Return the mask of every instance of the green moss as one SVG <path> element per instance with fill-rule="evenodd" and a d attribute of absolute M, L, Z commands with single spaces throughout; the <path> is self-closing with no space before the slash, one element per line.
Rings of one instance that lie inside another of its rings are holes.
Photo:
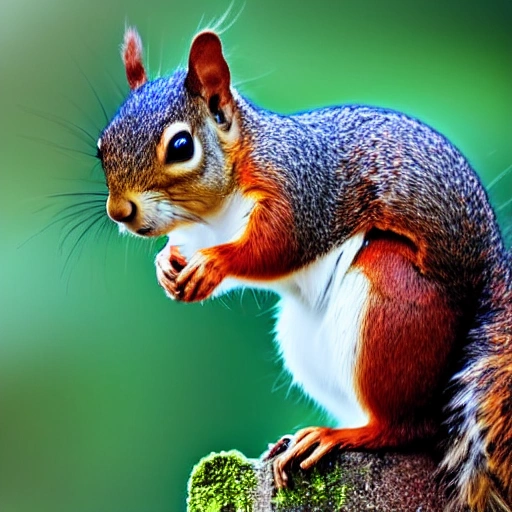
<path fill-rule="evenodd" d="M 255 471 L 249 460 L 244 457 L 240 452 L 234 450 L 227 452 L 213 453 L 203 459 L 193 468 L 188 486 L 187 512 L 251 512 L 253 508 L 254 496 L 257 483 L 257 479 Z"/>
<path fill-rule="evenodd" d="M 317 468 L 307 472 L 299 470 L 293 474 L 293 481 L 291 487 L 279 490 L 273 500 L 277 511 L 282 510 L 299 510 L 307 503 L 307 510 L 313 512 L 321 512 L 326 510 L 335 511 L 340 509 L 345 502 L 349 486 L 344 481 L 344 474 L 342 469 L 339 464 L 334 464 L 325 471 L 320 472 Z"/>

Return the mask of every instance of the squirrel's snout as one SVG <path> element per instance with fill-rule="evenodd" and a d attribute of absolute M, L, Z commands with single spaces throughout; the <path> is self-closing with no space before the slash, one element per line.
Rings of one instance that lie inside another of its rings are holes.
<path fill-rule="evenodd" d="M 128 192 L 124 194 L 122 192 L 109 195 L 106 205 L 106 209 L 109 217 L 119 225 L 121 233 L 127 231 L 140 236 L 159 236 L 167 233 L 172 227 L 173 217 L 168 207 L 168 216 L 164 217 L 164 211 L 159 209 L 157 197 L 149 192 L 142 194 L 132 193 Z M 155 221 L 156 215 L 160 215 L 160 218 Z"/>
<path fill-rule="evenodd" d="M 107 212 L 110 218 L 116 222 L 125 223 L 130 223 L 136 218 L 137 214 L 137 205 L 133 201 L 125 199 L 119 199 L 114 201 L 110 195 L 107 202 Z"/>

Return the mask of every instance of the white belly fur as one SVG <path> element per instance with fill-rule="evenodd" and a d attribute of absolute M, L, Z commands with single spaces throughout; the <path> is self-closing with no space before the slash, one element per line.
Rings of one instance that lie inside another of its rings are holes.
<path fill-rule="evenodd" d="M 347 240 L 344 244 L 287 278 L 267 283 L 253 283 L 230 278 L 225 280 L 214 293 L 216 297 L 231 289 L 242 286 L 263 287 L 281 294 L 275 332 L 280 354 L 286 369 L 290 372 L 294 383 L 328 412 L 344 427 L 355 427 L 367 424 L 368 418 L 358 401 L 354 387 L 354 367 L 362 320 L 369 291 L 369 281 L 360 271 L 350 268 L 355 256 L 364 242 L 364 234 L 360 233 Z M 235 193 L 221 211 L 207 219 L 205 224 L 196 224 L 178 229 L 169 234 L 168 245 L 177 245 L 188 260 L 198 250 L 234 240 L 241 237 L 254 203 Z"/>
<path fill-rule="evenodd" d="M 196 223 L 177 228 L 168 234 L 169 240 L 167 245 L 179 246 L 181 252 L 185 258 L 190 259 L 194 253 L 200 249 L 206 248 L 236 240 L 241 236 L 246 228 L 249 216 L 254 206 L 254 202 L 238 193 L 234 193 L 230 197 L 226 199 L 222 208 L 214 214 L 204 218 L 205 223 Z"/>
<path fill-rule="evenodd" d="M 276 327 L 276 336 L 284 366 L 290 373 L 295 384 L 333 416 L 342 427 L 358 427 L 368 423 L 368 417 L 358 401 L 354 387 L 354 370 L 361 327 L 369 291 L 368 279 L 359 271 L 350 267 L 356 254 L 364 242 L 364 234 L 357 234 L 342 245 L 294 275 L 291 283 L 280 292 L 282 297 Z"/>
<path fill-rule="evenodd" d="M 239 238 L 246 228 L 250 214 L 254 206 L 254 202 L 238 193 L 233 193 L 225 202 L 224 206 L 215 214 L 205 218 L 205 223 L 197 223 L 177 228 L 168 234 L 168 242 L 163 250 L 168 252 L 168 246 L 178 246 L 182 255 L 189 261 L 194 253 L 198 250 L 233 241 Z M 233 278 L 226 278 L 214 292 L 213 296 L 217 297 L 233 289 L 246 286 L 257 287 L 251 283 Z"/>

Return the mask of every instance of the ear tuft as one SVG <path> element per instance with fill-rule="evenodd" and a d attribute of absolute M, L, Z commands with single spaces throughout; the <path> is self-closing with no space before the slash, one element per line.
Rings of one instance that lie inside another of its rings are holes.
<path fill-rule="evenodd" d="M 189 67 L 186 82 L 186 86 L 193 95 L 200 95 L 209 104 L 213 97 L 220 108 L 224 107 L 232 98 L 230 90 L 230 71 L 222 53 L 222 47 L 221 42 L 217 34 L 211 31 L 203 31 L 194 38 L 191 48 L 189 58 Z"/>
<path fill-rule="evenodd" d="M 147 76 L 144 68 L 142 56 L 143 51 L 141 39 L 136 29 L 129 26 L 125 31 L 124 40 L 121 51 L 126 73 L 128 83 L 131 90 L 137 89 L 147 81 Z"/>

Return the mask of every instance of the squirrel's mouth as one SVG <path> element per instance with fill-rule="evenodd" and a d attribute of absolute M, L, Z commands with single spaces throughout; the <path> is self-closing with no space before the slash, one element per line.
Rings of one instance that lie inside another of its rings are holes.
<path fill-rule="evenodd" d="M 145 238 L 165 236 L 182 224 L 188 224 L 192 223 L 191 219 L 186 219 L 179 217 L 174 217 L 171 219 L 166 219 L 166 222 L 158 222 L 156 223 L 146 222 L 139 226 L 127 224 L 120 224 L 120 230 L 129 232 L 137 236 L 140 236 Z"/>
<path fill-rule="evenodd" d="M 146 238 L 163 236 L 168 234 L 168 232 L 172 230 L 174 226 L 167 225 L 163 226 L 146 225 L 139 228 L 135 228 L 127 226 L 126 229 L 137 236 L 140 236 Z"/>
<path fill-rule="evenodd" d="M 133 235 L 143 237 L 145 238 L 162 236 L 167 234 L 172 228 L 167 225 L 163 226 L 148 225 L 148 224 L 138 226 L 133 224 L 116 221 L 120 233 L 124 234 L 129 233 Z"/>

